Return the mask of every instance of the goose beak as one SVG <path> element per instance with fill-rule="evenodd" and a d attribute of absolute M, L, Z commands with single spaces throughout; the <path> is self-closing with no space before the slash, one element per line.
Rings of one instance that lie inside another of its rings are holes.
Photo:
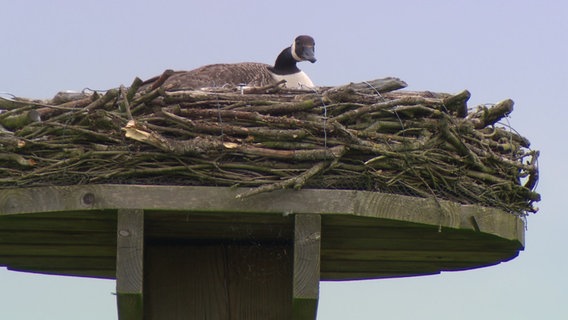
<path fill-rule="evenodd" d="M 314 63 L 318 60 L 315 57 L 314 51 L 314 47 L 312 46 L 304 46 L 302 53 L 302 59 L 308 61 L 312 62 L 310 63 Z"/>

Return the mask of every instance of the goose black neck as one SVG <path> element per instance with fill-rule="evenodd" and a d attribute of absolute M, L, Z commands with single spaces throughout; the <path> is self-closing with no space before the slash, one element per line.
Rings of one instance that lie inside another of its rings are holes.
<path fill-rule="evenodd" d="M 301 71 L 296 65 L 297 62 L 292 55 L 291 48 L 292 47 L 288 47 L 281 52 L 276 59 L 274 67 L 270 68 L 272 72 L 281 75 L 291 74 L 296 73 Z"/>

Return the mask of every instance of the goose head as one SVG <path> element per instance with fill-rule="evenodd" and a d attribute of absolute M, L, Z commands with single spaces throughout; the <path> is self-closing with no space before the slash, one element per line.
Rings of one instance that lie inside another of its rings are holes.
<path fill-rule="evenodd" d="M 310 36 L 306 35 L 299 35 L 295 40 L 291 47 L 291 52 L 294 59 L 298 62 L 305 61 L 309 61 L 312 63 L 316 62 L 315 54 L 314 49 L 315 51 L 315 43 L 314 39 Z"/>
<path fill-rule="evenodd" d="M 270 73 L 273 80 L 277 82 L 281 80 L 286 80 L 286 86 L 291 88 L 314 87 L 314 85 L 310 78 L 302 71 L 297 67 L 297 63 L 304 61 L 316 62 L 314 51 L 315 41 L 311 36 L 303 35 L 299 35 L 295 40 L 292 45 L 284 49 L 278 56 L 273 67 L 269 66 L 267 69 Z"/>

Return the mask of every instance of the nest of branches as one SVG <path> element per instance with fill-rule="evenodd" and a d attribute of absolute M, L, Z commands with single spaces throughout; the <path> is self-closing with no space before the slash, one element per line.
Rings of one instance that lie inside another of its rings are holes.
<path fill-rule="evenodd" d="M 174 90 L 162 86 L 165 76 L 148 85 L 137 79 L 129 88 L 121 87 L 103 93 L 59 94 L 49 101 L 34 101 L 20 98 L 0 99 L 0 188 L 105 183 L 128 184 L 152 184 L 250 187 L 239 198 L 283 188 L 315 188 L 364 190 L 449 200 L 464 204 L 475 204 L 500 208 L 519 216 L 538 211 L 533 204 L 541 199 L 534 189 L 538 181 L 537 152 L 529 149 L 529 141 L 515 132 L 494 124 L 512 111 L 513 101 L 505 100 L 494 105 L 468 109 L 469 91 L 454 94 L 400 91 L 406 84 L 398 79 L 390 78 L 336 87 L 323 87 L 316 90 L 288 90 L 278 87 L 230 89 Z"/>

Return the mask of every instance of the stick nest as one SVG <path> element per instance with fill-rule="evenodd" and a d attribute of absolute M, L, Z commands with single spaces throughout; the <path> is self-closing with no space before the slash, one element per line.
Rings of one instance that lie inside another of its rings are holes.
<path fill-rule="evenodd" d="M 121 87 L 103 93 L 59 94 L 49 101 L 36 101 L 20 98 L 0 99 L 0 188 L 105 183 L 128 184 L 151 184 L 250 187 L 249 191 L 238 195 L 244 197 L 281 188 L 317 188 L 365 190 L 455 201 L 462 204 L 474 204 L 499 208 L 519 216 L 538 211 L 533 204 L 541 199 L 534 190 L 538 180 L 537 151 L 529 150 L 529 141 L 512 130 L 495 124 L 513 110 L 513 101 L 506 100 L 490 106 L 485 105 L 469 110 L 467 104 L 470 94 L 466 91 L 453 95 L 441 93 L 400 91 L 406 84 L 398 79 L 390 78 L 336 87 L 323 87 L 316 90 L 287 90 L 280 87 L 229 89 L 176 90 L 162 86 L 167 74 L 150 84 L 144 84 L 137 78 L 129 88 Z"/>

